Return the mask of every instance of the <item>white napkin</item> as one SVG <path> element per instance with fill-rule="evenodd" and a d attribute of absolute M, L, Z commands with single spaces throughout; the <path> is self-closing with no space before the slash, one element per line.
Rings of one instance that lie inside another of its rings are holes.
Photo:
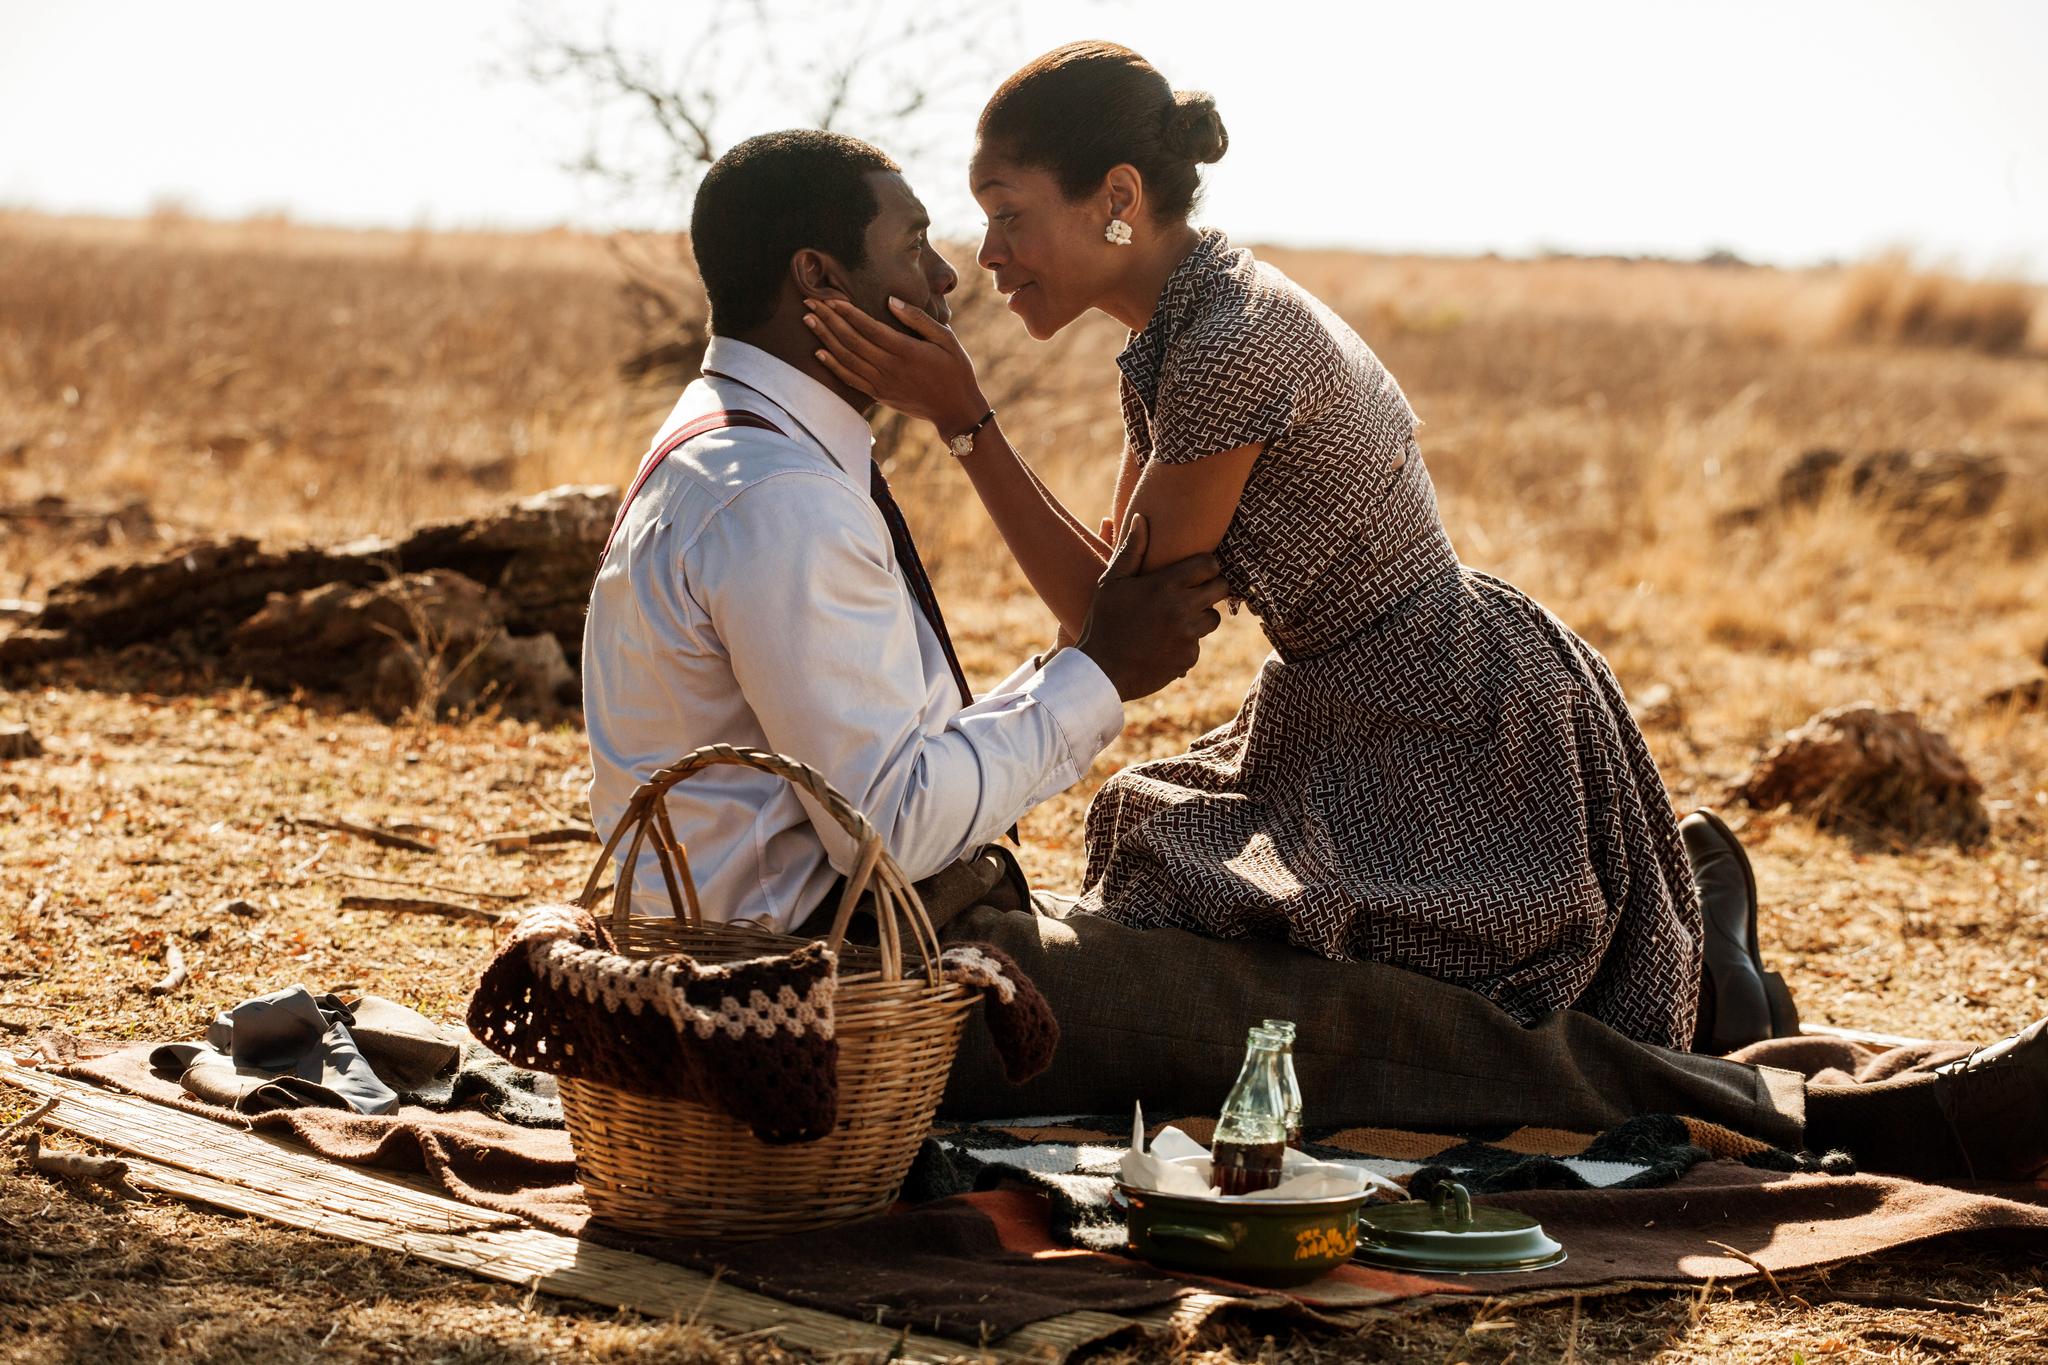
<path fill-rule="evenodd" d="M 1211 1183 L 1210 1152 L 1175 1126 L 1164 1127 L 1147 1152 L 1144 1141 L 1142 1104 L 1135 1106 L 1131 1147 L 1120 1159 L 1120 1174 L 1126 1185 L 1168 1194 L 1222 1197 L 1219 1187 Z M 1291 1147 L 1283 1155 L 1282 1181 L 1277 1187 L 1240 1196 L 1247 1199 L 1284 1200 L 1326 1198 L 1354 1194 L 1372 1185 L 1404 1201 L 1409 1196 L 1403 1187 L 1358 1163 L 1319 1161 Z"/>
<path fill-rule="evenodd" d="M 1311 1163 L 1323 1168 L 1341 1171 L 1356 1182 L 1353 1188 L 1375 1187 L 1382 1193 L 1397 1201 L 1405 1201 L 1411 1197 L 1405 1187 L 1360 1163 L 1348 1162 L 1333 1162 L 1315 1163 L 1310 1159 Z M 1291 1176 L 1295 1173 L 1290 1165 L 1284 1173 Z"/>
<path fill-rule="evenodd" d="M 1131 1147 L 1120 1159 L 1120 1174 L 1125 1184 L 1162 1193 L 1202 1197 L 1217 1195 L 1219 1190 L 1207 1182 L 1205 1170 L 1177 1161 L 1176 1157 L 1198 1156 L 1206 1160 L 1209 1153 L 1185 1134 L 1170 1126 L 1162 1131 L 1149 1154 L 1145 1149 L 1142 1104 L 1135 1107 Z"/>
<path fill-rule="evenodd" d="M 1150 1151 L 1153 1155 L 1167 1161 L 1177 1161 L 1192 1157 L 1207 1161 L 1211 1152 L 1175 1126 L 1169 1125 L 1153 1140 Z"/>

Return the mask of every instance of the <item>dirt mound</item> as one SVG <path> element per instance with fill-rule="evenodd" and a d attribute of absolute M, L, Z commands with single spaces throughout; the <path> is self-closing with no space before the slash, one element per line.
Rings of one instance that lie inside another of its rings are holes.
<path fill-rule="evenodd" d="M 364 701 L 389 719 L 419 701 L 423 690 L 432 689 L 438 706 L 465 706 L 488 695 L 514 715 L 533 715 L 580 702 L 578 679 L 551 632 L 515 637 L 504 632 L 508 611 L 504 598 L 451 569 L 404 576 L 361 589 L 337 582 L 296 594 L 273 594 L 263 609 L 234 629 L 224 663 L 228 670 L 269 685 L 292 684 L 337 693 Z"/>
<path fill-rule="evenodd" d="M 1892 450 L 1852 454 L 1822 447 L 1804 452 L 1781 472 L 1773 500 L 1726 513 L 1719 520 L 1723 529 L 1756 524 L 1784 510 L 1817 507 L 1830 490 L 1887 514 L 1908 537 L 1938 524 L 1973 521 L 1989 512 L 2003 496 L 2011 476 L 2007 461 L 1997 454 L 1964 451 Z"/>
<path fill-rule="evenodd" d="M 1932 516 L 1975 517 L 1989 511 L 2003 493 L 2010 475 L 2005 461 L 1997 455 L 1977 452 L 1892 450 L 1851 456 L 1829 448 L 1806 451 L 1779 478 L 1780 505 L 1816 506 L 1830 486 L 1839 484 L 1853 498 L 1873 501 L 1894 512 Z"/>
<path fill-rule="evenodd" d="M 2035 677 L 2021 680 L 1992 691 L 1985 696 L 1985 705 L 1999 709 L 2027 710 L 2048 708 L 2048 677 Z M 2044 644 L 2039 658 L 2043 666 L 2048 668 L 2048 644 Z"/>
<path fill-rule="evenodd" d="M 0 525 L 14 531 L 37 532 L 62 540 L 75 540 L 102 546 L 155 541 L 157 533 L 157 522 L 147 502 L 133 499 L 117 507 L 94 508 L 73 504 L 60 495 L 46 494 L 26 504 L 0 505 Z"/>
<path fill-rule="evenodd" d="M 568 659 L 579 656 L 587 598 L 617 504 L 616 487 L 562 486 L 480 518 L 424 526 L 401 541 L 372 537 L 336 547 L 266 548 L 248 536 L 198 542 L 55 586 L 38 611 L 14 612 L 0 631 L 0 665 L 17 665 L 148 645 L 186 660 L 205 660 L 266 686 L 299 686 L 341 693 L 390 715 L 415 701 L 427 656 L 439 651 L 444 704 L 465 705 L 487 687 L 515 714 L 532 714 L 575 702 L 578 678 Z M 477 658 L 458 675 L 454 669 L 473 652 Z"/>
<path fill-rule="evenodd" d="M 1943 736 L 1925 729 L 1911 711 L 1881 711 L 1867 701 L 1825 710 L 1779 740 L 1735 787 L 1734 794 L 1756 808 L 1773 809 L 1783 805 L 1817 816 L 1822 825 L 1868 835 L 1888 835 L 1911 841 L 1946 838 L 1965 848 L 1987 839 L 1990 819 L 1981 799 L 1982 786 Z"/>

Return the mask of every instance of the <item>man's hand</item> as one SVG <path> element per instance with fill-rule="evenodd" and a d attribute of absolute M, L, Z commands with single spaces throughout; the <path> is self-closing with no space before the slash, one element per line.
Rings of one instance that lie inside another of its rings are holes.
<path fill-rule="evenodd" d="M 807 300 L 806 321 L 821 345 L 816 358 L 841 381 L 914 418 L 930 420 L 946 440 L 978 421 L 989 408 L 976 379 L 973 363 L 952 331 L 921 310 L 892 297 L 888 303 L 900 326 L 893 327 L 870 316 L 845 300 Z"/>
<path fill-rule="evenodd" d="M 1214 554 L 1198 554 L 1148 573 L 1139 573 L 1149 536 L 1144 516 L 1133 515 L 1118 551 L 1100 579 L 1077 648 L 1096 662 L 1125 702 L 1155 692 L 1191 670 L 1200 657 L 1200 639 L 1217 629 L 1222 617 L 1213 607 L 1230 595 Z"/>

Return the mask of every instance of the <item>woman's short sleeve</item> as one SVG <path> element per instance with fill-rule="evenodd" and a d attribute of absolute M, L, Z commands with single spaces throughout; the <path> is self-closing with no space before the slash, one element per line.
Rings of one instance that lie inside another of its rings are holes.
<path fill-rule="evenodd" d="M 1142 460 L 1149 459 L 1152 453 L 1150 421 L 1141 396 L 1127 375 L 1119 375 L 1119 403 L 1125 429 L 1126 441 Z"/>
<path fill-rule="evenodd" d="M 1276 440 L 1293 423 L 1303 374 L 1310 368 L 1304 350 L 1310 340 L 1287 325 L 1287 309 L 1235 308 L 1192 323 L 1171 346 L 1163 362 L 1152 423 L 1152 458 L 1167 463 L 1187 463 L 1221 452 Z"/>

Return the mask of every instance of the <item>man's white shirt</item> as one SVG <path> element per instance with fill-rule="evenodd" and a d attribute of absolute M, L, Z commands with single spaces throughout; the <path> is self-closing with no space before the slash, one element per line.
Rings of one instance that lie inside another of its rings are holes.
<path fill-rule="evenodd" d="M 595 579 L 583 650 L 585 712 L 594 772 L 589 794 L 598 829 L 608 837 L 637 786 L 651 773 L 703 745 L 720 742 L 777 752 L 810 764 L 869 818 L 909 878 L 921 879 L 996 838 L 1030 808 L 1080 779 L 1122 728 L 1123 707 L 1106 675 L 1078 649 L 1025 665 L 965 709 L 939 640 L 912 596 L 870 488 L 871 436 L 865 420 L 819 383 L 756 347 L 713 337 L 702 370 L 657 434 L 649 454 L 686 424 L 719 409 L 751 412 L 782 432 L 732 427 L 697 437 L 667 456 L 640 488 Z M 783 778 L 723 765 L 694 774 L 672 788 L 667 802 L 709 918 L 786 931 L 800 923 L 851 864 L 852 838 Z M 667 914 L 670 906 L 653 853 L 643 852 L 633 894 L 637 913 Z"/>

